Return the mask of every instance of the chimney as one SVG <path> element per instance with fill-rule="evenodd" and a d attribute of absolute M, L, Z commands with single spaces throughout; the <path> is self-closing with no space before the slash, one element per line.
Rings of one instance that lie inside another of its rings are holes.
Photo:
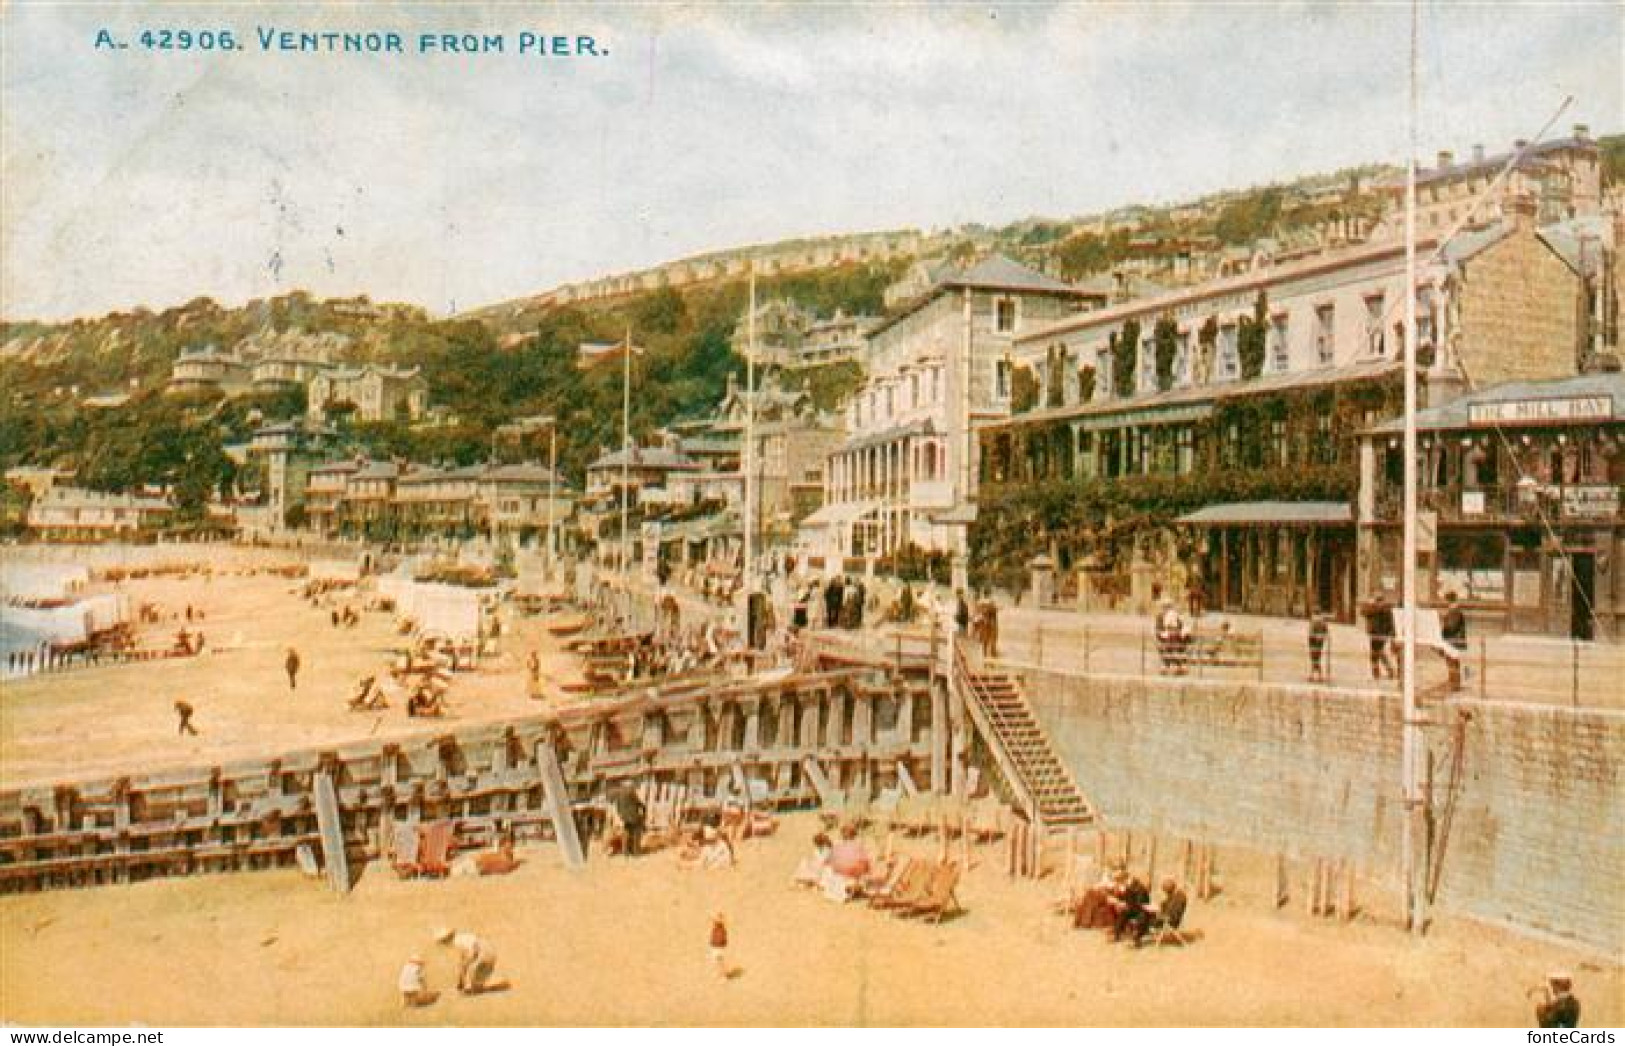
<path fill-rule="evenodd" d="M 1582 142 L 1590 141 L 1589 126 L 1583 123 L 1575 123 L 1572 129 L 1572 135 L 1575 140 Z"/>
<path fill-rule="evenodd" d="M 1528 140 L 1519 138 L 1513 142 L 1514 151 L 1522 151 L 1529 145 Z"/>
<path fill-rule="evenodd" d="M 1505 209 L 1510 215 L 1515 229 L 1525 231 L 1533 228 L 1537 211 L 1537 205 L 1533 195 L 1526 193 L 1520 193 L 1513 196 L 1506 202 Z"/>
<path fill-rule="evenodd" d="M 1451 150 L 1439 150 L 1437 154 L 1437 165 L 1440 170 L 1447 170 L 1452 167 L 1454 158 Z"/>
<path fill-rule="evenodd" d="M 1472 148 L 1472 157 L 1474 163 L 1482 163 L 1486 157 L 1483 144 L 1475 144 Z"/>

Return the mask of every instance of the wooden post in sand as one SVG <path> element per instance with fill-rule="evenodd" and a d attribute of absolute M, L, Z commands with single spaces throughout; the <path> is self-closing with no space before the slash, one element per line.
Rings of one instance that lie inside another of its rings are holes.
<path fill-rule="evenodd" d="M 314 802 L 325 869 L 330 888 L 340 894 L 349 893 L 350 881 L 341 813 L 332 776 L 328 770 L 323 769 L 314 776 Z"/>
<path fill-rule="evenodd" d="M 1287 866 L 1287 860 L 1284 852 L 1278 852 L 1276 862 L 1275 906 L 1278 910 L 1289 902 L 1289 888 Z"/>
<path fill-rule="evenodd" d="M 568 866 L 575 868 L 585 865 L 585 854 L 575 821 L 572 800 L 554 749 L 547 739 L 540 739 L 535 744 L 535 759 L 541 776 L 546 804 L 558 843 Z"/>
<path fill-rule="evenodd" d="M 1352 859 L 1345 859 L 1342 863 L 1342 879 L 1339 900 L 1339 915 L 1345 922 L 1353 919 L 1355 911 L 1355 880 L 1354 863 Z"/>

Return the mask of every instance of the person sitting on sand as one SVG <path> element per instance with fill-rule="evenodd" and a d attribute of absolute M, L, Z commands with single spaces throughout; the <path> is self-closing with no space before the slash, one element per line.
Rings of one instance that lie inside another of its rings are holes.
<path fill-rule="evenodd" d="M 475 854 L 475 866 L 480 876 L 511 874 L 518 866 L 519 862 L 514 853 L 514 845 L 511 837 L 504 835 L 499 841 L 496 851 Z"/>
<path fill-rule="evenodd" d="M 731 868 L 735 862 L 734 850 L 727 837 L 716 827 L 708 825 L 702 827 L 699 854 L 699 867 L 708 870 Z"/>
<path fill-rule="evenodd" d="M 1127 882 L 1113 897 L 1112 904 L 1115 915 L 1111 936 L 1112 942 L 1120 941 L 1128 934 L 1136 944 L 1143 933 L 1150 916 L 1145 908 L 1150 899 L 1149 891 L 1144 883 L 1137 877 L 1130 877 Z"/>
<path fill-rule="evenodd" d="M 821 884 L 824 894 L 831 900 L 844 901 L 853 896 L 862 880 L 869 872 L 873 863 L 867 849 L 858 838 L 856 826 L 850 823 L 841 825 L 840 839 L 833 847 Z"/>
<path fill-rule="evenodd" d="M 427 989 L 424 971 L 424 961 L 421 955 L 413 953 L 402 967 L 398 979 L 398 988 L 401 994 L 403 1006 L 413 1008 L 431 1005 L 439 994 Z"/>
<path fill-rule="evenodd" d="M 793 882 L 798 885 L 812 887 L 819 886 L 833 849 L 831 841 L 827 834 L 820 832 L 813 837 L 813 852 L 800 860 L 793 877 Z"/>

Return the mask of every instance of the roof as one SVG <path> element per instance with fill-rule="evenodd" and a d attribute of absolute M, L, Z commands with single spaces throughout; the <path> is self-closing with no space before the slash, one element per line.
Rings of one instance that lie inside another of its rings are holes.
<path fill-rule="evenodd" d="M 1089 327 L 1114 325 L 1127 319 L 1160 314 L 1190 303 L 1276 285 L 1290 280 L 1404 255 L 1404 243 L 1397 241 L 1379 241 L 1326 252 L 1277 266 L 1269 266 L 1233 276 L 1208 281 L 1168 293 L 1143 296 L 1120 304 L 1064 317 L 1052 323 L 1034 327 L 1018 335 L 1015 340 L 1019 343 L 1050 339 L 1067 332 Z M 1418 241 L 1418 249 L 1432 249 L 1437 239 L 1424 238 Z"/>
<path fill-rule="evenodd" d="M 847 451 L 880 445 L 902 438 L 935 434 L 935 428 L 930 419 L 925 419 L 873 433 L 855 435 L 841 444 L 839 451 Z"/>
<path fill-rule="evenodd" d="M 882 502 L 875 500 L 852 502 L 841 502 L 824 505 L 803 519 L 801 525 L 811 527 L 827 526 L 854 522 L 873 512 L 882 506 Z"/>
<path fill-rule="evenodd" d="M 1611 243 L 1612 235 L 1609 219 L 1601 214 L 1573 218 L 1537 230 L 1540 238 L 1577 273 L 1588 275 L 1601 264 L 1603 247 Z"/>
<path fill-rule="evenodd" d="M 1444 404 L 1418 411 L 1416 417 L 1417 429 L 1430 431 L 1473 428 L 1472 415 L 1474 406 L 1551 401 L 1570 401 L 1580 398 L 1609 399 L 1608 417 L 1587 416 L 1583 418 L 1551 416 L 1543 417 L 1510 418 L 1499 423 L 1510 425 L 1571 424 L 1578 420 L 1607 423 L 1625 422 L 1625 371 L 1582 375 L 1558 380 L 1504 383 L 1458 397 Z M 1371 433 L 1396 433 L 1404 431 L 1403 418 L 1395 418 L 1370 428 Z M 1497 422 L 1479 422 L 1476 424 L 1493 424 Z"/>
<path fill-rule="evenodd" d="M 383 461 L 381 462 L 368 462 L 356 472 L 352 478 L 358 480 L 395 479 L 399 474 L 400 468 L 393 462 Z"/>
<path fill-rule="evenodd" d="M 1322 525 L 1353 525 L 1353 513 L 1351 505 L 1346 502 L 1308 502 L 1258 501 L 1210 505 L 1181 517 L 1176 522 L 1185 524 L 1206 525 L 1269 524 Z"/>
<path fill-rule="evenodd" d="M 1415 179 L 1419 188 L 1438 182 L 1464 177 L 1498 172 L 1515 154 L 1510 151 L 1486 157 L 1480 160 L 1470 160 L 1443 168 L 1419 169 Z M 1589 138 L 1565 137 L 1529 145 L 1519 163 L 1519 168 L 1529 165 L 1550 153 L 1574 149 L 1597 149 L 1597 143 Z M 1375 182 L 1375 187 L 1393 190 L 1403 189 L 1404 175 L 1395 175 Z"/>
<path fill-rule="evenodd" d="M 962 273 L 949 273 L 937 285 L 944 288 L 957 287 L 1074 295 L 1084 293 L 1081 289 L 1022 265 L 1002 254 L 994 254 Z"/>
<path fill-rule="evenodd" d="M 604 455 L 588 466 L 588 470 L 600 470 L 620 467 L 624 464 L 637 468 L 674 470 L 683 469 L 698 469 L 700 465 L 682 454 L 665 447 L 633 447 L 629 463 L 622 449 Z"/>
<path fill-rule="evenodd" d="M 1066 407 L 1044 409 L 1015 415 L 989 424 L 991 428 L 1126 414 L 1133 412 L 1157 412 L 1160 420 L 1182 420 L 1176 417 L 1160 417 L 1175 412 L 1175 408 L 1206 407 L 1222 401 L 1263 393 L 1300 390 L 1336 384 L 1379 379 L 1400 372 L 1402 363 L 1391 360 L 1375 360 L 1328 368 L 1266 374 L 1253 379 L 1184 387 L 1126 398 L 1098 401 Z"/>
<path fill-rule="evenodd" d="M 562 487 L 564 483 L 562 476 L 556 478 L 547 467 L 537 464 L 508 464 L 485 469 L 482 478 L 485 482 L 544 483 L 554 480 Z"/>

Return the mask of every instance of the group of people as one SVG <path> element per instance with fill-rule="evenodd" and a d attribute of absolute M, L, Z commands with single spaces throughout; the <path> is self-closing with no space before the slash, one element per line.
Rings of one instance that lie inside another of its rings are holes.
<path fill-rule="evenodd" d="M 1363 611 L 1367 636 L 1370 669 L 1373 680 L 1398 679 L 1394 653 L 1401 640 L 1398 634 L 1396 609 L 1380 591 L 1366 605 Z M 1439 615 L 1439 637 L 1451 649 L 1444 651 L 1450 690 L 1459 689 L 1462 683 L 1462 659 L 1467 649 L 1468 635 L 1467 619 L 1455 590 L 1445 593 L 1445 606 Z M 1311 631 L 1311 656 L 1315 655 L 1315 634 Z"/>
<path fill-rule="evenodd" d="M 457 964 L 456 988 L 463 995 L 473 995 L 506 990 L 509 986 L 507 982 L 495 978 L 497 955 L 489 942 L 472 931 L 443 928 L 435 932 L 434 941 L 454 951 Z M 419 952 L 408 957 L 398 976 L 398 987 L 404 1007 L 415 1008 L 431 1005 L 438 999 L 440 993 L 429 988 L 424 956 Z"/>
<path fill-rule="evenodd" d="M 1188 907 L 1188 895 L 1173 877 L 1163 877 L 1160 896 L 1153 902 L 1148 885 L 1120 863 L 1113 866 L 1097 883 L 1070 897 L 1067 906 L 1076 929 L 1106 929 L 1112 942 L 1127 941 L 1137 948 L 1150 930 L 1164 926 L 1177 930 L 1181 927 Z"/>
<path fill-rule="evenodd" d="M 799 862 L 792 879 L 795 884 L 817 890 L 830 901 L 843 902 L 861 896 L 872 886 L 884 881 L 888 871 L 883 862 L 876 862 L 859 836 L 856 826 L 850 822 L 840 825 L 837 841 L 832 841 L 826 833 L 820 832 L 813 837 L 813 852 Z"/>

